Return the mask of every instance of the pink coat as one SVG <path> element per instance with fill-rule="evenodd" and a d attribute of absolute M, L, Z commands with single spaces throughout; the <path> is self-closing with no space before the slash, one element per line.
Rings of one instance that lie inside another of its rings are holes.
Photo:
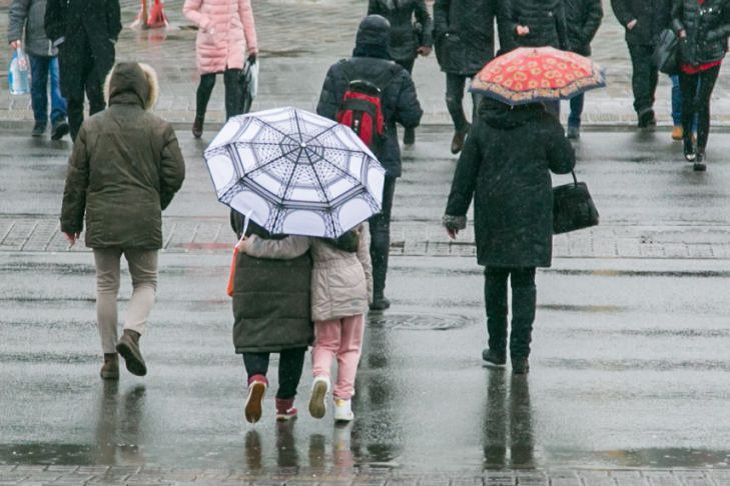
<path fill-rule="evenodd" d="M 197 64 L 200 74 L 222 72 L 227 68 L 242 69 L 245 59 L 248 55 L 257 53 L 257 39 L 253 14 L 250 0 L 185 0 L 183 8 L 183 15 L 199 27 L 196 42 Z"/>

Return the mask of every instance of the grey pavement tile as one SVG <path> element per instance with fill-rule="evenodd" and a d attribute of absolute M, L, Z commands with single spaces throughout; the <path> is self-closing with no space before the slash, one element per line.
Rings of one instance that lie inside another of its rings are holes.
<path fill-rule="evenodd" d="M 643 474 L 648 484 L 652 486 L 680 486 L 681 484 L 679 480 L 672 472 L 666 471 L 648 471 Z"/>

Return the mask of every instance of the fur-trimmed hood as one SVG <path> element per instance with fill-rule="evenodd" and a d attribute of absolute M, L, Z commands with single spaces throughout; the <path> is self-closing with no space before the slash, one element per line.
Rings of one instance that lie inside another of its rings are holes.
<path fill-rule="evenodd" d="M 144 63 L 128 62 L 122 62 L 116 64 L 106 78 L 104 88 L 105 98 L 109 105 L 118 104 L 138 104 L 146 110 L 151 110 L 157 102 L 159 87 L 157 75 L 152 67 Z"/>

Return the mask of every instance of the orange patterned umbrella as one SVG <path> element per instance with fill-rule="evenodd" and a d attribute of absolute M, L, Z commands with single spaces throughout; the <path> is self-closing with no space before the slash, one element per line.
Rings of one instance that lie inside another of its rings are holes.
<path fill-rule="evenodd" d="M 472 80 L 470 91 L 485 95 L 511 105 L 570 98 L 588 90 L 605 86 L 605 75 L 603 69 L 588 58 L 571 52 L 563 51 L 550 47 L 521 47 L 490 61 Z"/>

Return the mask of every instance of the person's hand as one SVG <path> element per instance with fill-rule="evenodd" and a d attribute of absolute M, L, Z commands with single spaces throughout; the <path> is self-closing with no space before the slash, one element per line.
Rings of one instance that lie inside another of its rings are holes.
<path fill-rule="evenodd" d="M 14 50 L 20 48 L 22 45 L 21 40 L 18 39 L 10 42 L 10 45 Z"/>
<path fill-rule="evenodd" d="M 516 32 L 518 36 L 525 36 L 529 34 L 530 30 L 528 26 L 518 25 L 516 27 Z"/>
<path fill-rule="evenodd" d="M 245 254 L 247 250 L 250 246 L 250 238 L 248 237 L 243 237 L 237 242 L 236 247 L 239 253 L 243 253 Z"/>
<path fill-rule="evenodd" d="M 249 54 L 247 60 L 248 62 L 252 64 L 256 62 L 257 58 L 257 52 L 252 52 L 254 53 Z"/>
<path fill-rule="evenodd" d="M 79 232 L 73 233 L 64 232 L 65 237 L 69 243 L 70 247 L 71 247 L 75 244 L 78 239 L 80 235 L 80 233 Z"/>
<path fill-rule="evenodd" d="M 685 29 L 681 29 L 678 33 L 678 37 L 681 39 L 685 39 L 687 36 L 686 31 Z"/>
<path fill-rule="evenodd" d="M 418 54 L 425 57 L 427 56 L 431 53 L 432 49 L 430 46 L 419 46 L 417 50 L 417 54 Z"/>
<path fill-rule="evenodd" d="M 627 23 L 626 26 L 627 30 L 632 30 L 637 24 L 637 19 L 633 19 Z"/>
<path fill-rule="evenodd" d="M 455 240 L 458 234 L 459 230 L 455 228 L 446 228 L 447 233 L 450 239 Z"/>

